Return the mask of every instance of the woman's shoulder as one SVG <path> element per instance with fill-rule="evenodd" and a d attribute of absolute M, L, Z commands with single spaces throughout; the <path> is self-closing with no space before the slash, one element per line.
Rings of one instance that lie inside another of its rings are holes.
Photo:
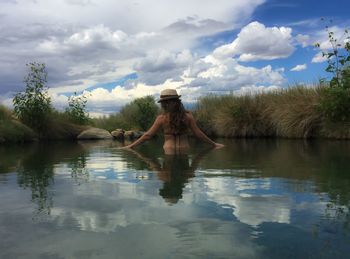
<path fill-rule="evenodd" d="M 161 114 L 156 117 L 156 121 L 163 123 L 165 121 L 166 117 L 166 115 L 165 114 Z"/>

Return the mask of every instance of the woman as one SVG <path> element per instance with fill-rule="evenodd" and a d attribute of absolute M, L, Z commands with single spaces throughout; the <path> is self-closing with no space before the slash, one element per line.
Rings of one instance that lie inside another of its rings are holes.
<path fill-rule="evenodd" d="M 159 102 L 164 112 L 157 117 L 154 123 L 148 131 L 139 139 L 124 148 L 132 148 L 153 137 L 161 127 L 163 129 L 165 141 L 163 147 L 167 154 L 181 152 L 187 150 L 189 146 L 187 133 L 190 128 L 195 136 L 201 140 L 211 145 L 216 148 L 222 148 L 224 145 L 216 143 L 206 136 L 198 127 L 192 114 L 184 109 L 183 105 L 181 102 L 180 97 L 174 89 L 164 89 L 161 93 Z"/>

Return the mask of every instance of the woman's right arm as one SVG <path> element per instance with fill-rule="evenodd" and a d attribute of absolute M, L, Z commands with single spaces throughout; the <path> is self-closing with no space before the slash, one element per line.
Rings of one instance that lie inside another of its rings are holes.
<path fill-rule="evenodd" d="M 158 130 L 161 126 L 163 122 L 163 118 L 162 115 L 159 115 L 154 122 L 150 129 L 146 132 L 138 139 L 134 142 L 126 146 L 123 147 L 125 148 L 132 148 L 150 139 L 156 134 Z"/>

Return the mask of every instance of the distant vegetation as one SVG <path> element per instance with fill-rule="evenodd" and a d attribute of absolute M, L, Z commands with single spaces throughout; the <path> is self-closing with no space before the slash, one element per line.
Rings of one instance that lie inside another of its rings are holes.
<path fill-rule="evenodd" d="M 101 128 L 111 131 L 118 128 L 126 130 L 136 129 L 145 131 L 151 126 L 156 117 L 159 112 L 159 108 L 155 102 L 154 98 L 151 96 L 144 97 L 138 98 L 126 105 L 117 113 L 104 117 L 92 120 L 94 126 Z"/>

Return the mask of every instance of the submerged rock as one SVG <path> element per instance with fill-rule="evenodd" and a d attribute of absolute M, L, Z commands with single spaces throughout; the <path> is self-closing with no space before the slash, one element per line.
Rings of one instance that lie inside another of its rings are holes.
<path fill-rule="evenodd" d="M 109 132 L 106 130 L 98 128 L 90 128 L 86 130 L 85 130 L 78 135 L 77 138 L 77 139 L 81 140 L 106 139 L 112 139 L 113 137 L 110 132 Z"/>

